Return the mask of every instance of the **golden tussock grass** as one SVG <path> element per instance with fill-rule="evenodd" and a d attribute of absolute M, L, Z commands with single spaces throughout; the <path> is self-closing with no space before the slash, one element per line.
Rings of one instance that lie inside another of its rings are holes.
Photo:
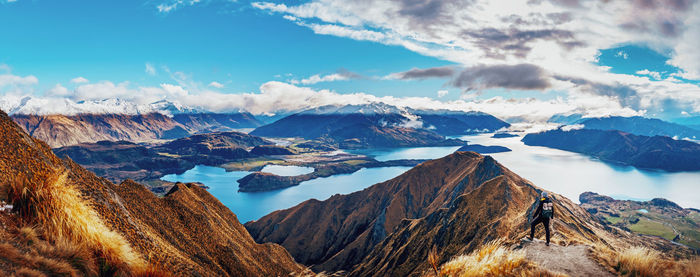
<path fill-rule="evenodd" d="M 700 276 L 700 261 L 696 258 L 689 260 L 675 260 L 664 258 L 660 252 L 644 247 L 631 247 L 620 252 L 617 256 L 617 264 L 615 268 L 621 276 Z"/>
<path fill-rule="evenodd" d="M 441 266 L 438 276 L 464 277 L 479 276 L 561 276 L 537 267 L 537 265 L 531 262 L 526 259 L 524 250 L 511 250 L 506 247 L 499 241 L 492 241 L 485 244 L 470 254 L 459 256 Z"/>
<path fill-rule="evenodd" d="M 55 241 L 68 240 L 70 244 L 85 245 L 96 252 L 101 274 L 111 275 L 119 273 L 133 274 L 134 270 L 139 271 L 146 269 L 146 265 L 140 256 L 133 251 L 127 241 L 119 234 L 108 228 L 98 215 L 82 197 L 78 190 L 67 184 L 68 171 L 60 173 L 48 171 L 38 171 L 31 177 L 21 172 L 13 176 L 9 183 L 8 194 L 9 201 L 15 206 L 14 210 L 28 222 L 42 225 L 44 233 L 50 240 Z M 23 235 L 26 240 L 32 240 L 33 235 L 25 230 Z M 43 172 L 42 177 L 37 175 Z"/>

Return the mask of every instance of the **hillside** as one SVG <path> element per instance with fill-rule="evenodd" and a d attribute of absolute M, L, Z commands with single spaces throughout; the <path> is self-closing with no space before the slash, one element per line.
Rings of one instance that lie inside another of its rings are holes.
<path fill-rule="evenodd" d="M 559 129 L 526 135 L 522 140 L 526 145 L 535 146 L 543 146 L 590 155 L 604 160 L 649 169 L 659 169 L 669 171 L 693 171 L 700 170 L 700 144 L 688 141 L 678 140 L 663 136 L 656 136 L 652 137 L 635 135 L 619 131 L 610 131 L 583 129 L 566 131 Z"/>
<path fill-rule="evenodd" d="M 180 113 L 173 116 L 173 120 L 183 125 L 187 129 L 197 133 L 222 132 L 245 128 L 255 128 L 264 124 L 249 113 Z"/>
<path fill-rule="evenodd" d="M 15 114 L 11 118 L 30 135 L 47 143 L 52 147 L 58 147 L 88 142 L 94 142 L 106 140 L 112 141 L 125 140 L 135 142 L 146 142 L 158 139 L 173 139 L 188 136 L 189 132 L 184 127 L 167 116 L 157 113 L 152 113 L 141 115 L 99 114 L 59 115 L 29 115 Z"/>
<path fill-rule="evenodd" d="M 607 130 L 617 130 L 637 135 L 648 136 L 667 136 L 679 139 L 689 138 L 698 140 L 700 137 L 700 130 L 694 129 L 690 127 L 653 118 L 648 118 L 636 116 L 634 117 L 619 117 L 614 116 L 610 117 L 582 119 L 576 123 L 584 125 L 586 129 Z"/>
<path fill-rule="evenodd" d="M 237 132 L 222 132 L 217 133 L 199 134 L 175 140 L 153 148 L 154 151 L 171 155 L 191 162 L 196 164 L 217 165 L 236 159 L 246 158 L 256 156 L 247 150 L 256 146 L 273 144 L 271 142 L 259 137 Z"/>
<path fill-rule="evenodd" d="M 180 174 L 194 167 L 194 164 L 186 160 L 164 155 L 160 155 L 154 151 L 146 147 L 126 141 L 102 141 L 95 143 L 84 143 L 52 149 L 58 157 L 69 157 L 74 161 L 82 166 L 98 175 L 116 183 L 124 181 L 125 179 L 140 180 L 144 180 L 157 179 L 168 174 Z"/>
<path fill-rule="evenodd" d="M 117 185 L 96 176 L 70 160 L 62 160 L 55 156 L 46 144 L 29 136 L 4 113 L 0 113 L 0 198 L 15 206 L 11 214 L 0 213 L 1 231 L 0 272 L 4 275 L 17 274 L 82 276 L 87 275 L 122 276 L 145 275 L 160 272 L 157 276 L 168 275 L 165 271 L 178 275 L 223 276 L 283 276 L 303 270 L 282 247 L 271 244 L 256 244 L 237 219 L 235 215 L 205 190 L 196 186 L 180 184 L 160 199 L 137 183 L 127 181 Z"/>
<path fill-rule="evenodd" d="M 438 110 L 412 110 L 412 113 L 419 117 L 423 124 L 423 126 L 428 128 L 441 135 L 450 136 L 470 134 L 486 132 L 494 132 L 502 128 L 508 128 L 510 124 L 491 115 L 479 112 L 469 112 Z"/>
<path fill-rule="evenodd" d="M 648 201 L 616 200 L 609 197 L 591 192 L 585 192 L 579 196 L 580 205 L 599 219 L 610 224 L 635 232 L 643 234 L 660 236 L 672 241 L 684 244 L 700 250 L 700 211 L 693 209 L 685 209 L 672 202 L 665 199 L 657 198 Z"/>
<path fill-rule="evenodd" d="M 274 212 L 256 221 L 247 223 L 246 227 L 258 242 L 274 242 L 283 245 L 296 260 L 318 271 L 349 270 L 351 276 L 417 276 L 428 270 L 427 255 L 434 244 L 439 249 L 438 260 L 440 265 L 460 253 L 468 253 L 489 241 L 497 239 L 514 242 L 525 236 L 528 226 L 526 217 L 532 210 L 532 204 L 541 190 L 510 171 L 489 157 L 470 152 L 457 152 L 443 158 L 426 162 L 393 179 L 348 195 L 336 195 L 324 201 L 310 200 L 286 210 Z M 562 196 L 555 195 L 555 209 L 560 212 L 555 223 L 554 242 L 560 244 L 581 243 L 591 245 L 601 243 L 612 248 L 628 247 L 632 242 L 653 247 L 677 250 L 687 254 L 688 249 L 678 248 L 660 239 L 641 239 L 622 230 L 608 228 L 598 223 L 582 208 Z"/>

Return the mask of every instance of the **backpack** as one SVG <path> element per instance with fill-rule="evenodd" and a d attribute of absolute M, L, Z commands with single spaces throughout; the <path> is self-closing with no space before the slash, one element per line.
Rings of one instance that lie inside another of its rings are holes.
<path fill-rule="evenodd" d="M 552 218 L 553 216 L 553 203 L 549 201 L 542 203 L 542 215 L 547 218 Z"/>

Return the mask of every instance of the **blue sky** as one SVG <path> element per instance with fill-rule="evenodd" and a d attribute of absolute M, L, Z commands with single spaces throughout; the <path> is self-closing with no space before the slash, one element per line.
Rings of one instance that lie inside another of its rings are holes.
<path fill-rule="evenodd" d="M 0 62 L 11 66 L 15 74 L 37 76 L 45 90 L 57 83 L 67 84 L 78 75 L 91 80 L 131 81 L 142 85 L 155 85 L 172 80 L 162 67 L 167 67 L 171 72 L 180 71 L 205 84 L 214 81 L 224 84 L 228 92 L 254 92 L 263 83 L 273 80 L 301 79 L 316 74 L 331 74 L 344 69 L 369 77 L 380 76 L 407 69 L 440 66 L 454 63 L 424 56 L 399 47 L 326 35 L 317 35 L 307 28 L 291 24 L 285 19 L 254 9 L 243 3 L 212 4 L 192 7 L 165 14 L 158 13 L 153 4 L 135 1 L 46 1 L 19 1 L 0 6 L 0 25 L 15 28 L 5 28 L 0 39 Z M 429 80 L 406 83 L 397 81 L 379 81 L 367 79 L 326 84 L 322 87 L 342 91 L 371 91 L 378 95 L 419 95 L 429 92 L 432 97 L 445 81 Z M 153 64 L 158 74 L 151 76 L 145 72 L 145 63 Z"/>
<path fill-rule="evenodd" d="M 76 112 L 73 102 L 117 98 L 141 104 L 161 98 L 214 111 L 242 110 L 265 112 L 302 109 L 316 105 L 383 101 L 407 106 L 485 111 L 504 118 L 542 120 L 556 113 L 581 113 L 589 116 L 632 115 L 673 118 L 700 114 L 700 59 L 693 43 L 700 27 L 700 7 L 693 1 L 664 5 L 615 2 L 598 5 L 586 1 L 564 6 L 560 1 L 525 2 L 521 1 L 452 0 L 420 2 L 402 0 L 367 3 L 362 1 L 325 0 L 257 2 L 221 0 L 78 1 L 0 0 L 0 107 L 21 113 L 24 94 L 38 99 L 26 111 L 64 112 L 40 106 L 55 103 L 56 97 L 68 100 L 66 108 Z M 81 82 L 70 82 L 77 77 L 86 78 Z M 315 75 L 321 82 L 307 80 Z M 648 20 L 635 20 L 642 15 Z"/>

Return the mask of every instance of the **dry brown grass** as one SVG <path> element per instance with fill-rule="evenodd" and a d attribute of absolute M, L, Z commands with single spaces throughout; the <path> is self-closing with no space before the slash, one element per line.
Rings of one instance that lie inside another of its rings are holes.
<path fill-rule="evenodd" d="M 41 225 L 48 239 L 55 242 L 61 242 L 65 245 L 85 245 L 97 253 L 100 274 L 113 275 L 121 273 L 132 275 L 134 271 L 140 271 L 146 268 L 142 258 L 133 251 L 127 241 L 119 234 L 108 228 L 97 214 L 81 196 L 80 192 L 67 183 L 68 172 L 37 171 L 31 177 L 21 172 L 15 175 L 13 180 L 9 181 L 8 200 L 15 206 L 14 210 L 27 222 Z M 26 241 L 33 241 L 37 236 L 29 229 L 23 228 L 20 232 L 22 239 Z M 35 176 L 43 173 L 43 176 Z"/>
<path fill-rule="evenodd" d="M 615 268 L 621 276 L 700 276 L 700 261 L 696 258 L 689 260 L 674 260 L 663 257 L 662 253 L 645 247 L 632 247 L 620 252 L 617 256 L 617 264 Z"/>
<path fill-rule="evenodd" d="M 438 266 L 439 259 L 437 251 L 437 247 L 438 246 L 434 245 L 433 246 L 429 252 L 428 255 L 428 262 L 433 270 L 436 276 L 439 276 Z"/>
<path fill-rule="evenodd" d="M 526 259 L 524 250 L 511 250 L 506 247 L 499 241 L 492 241 L 485 244 L 470 254 L 457 257 L 442 265 L 439 276 L 463 277 L 482 276 L 561 276 L 540 268 L 535 264 Z"/>
<path fill-rule="evenodd" d="M 93 258 L 94 253 L 83 245 L 70 242 L 62 239 L 54 243 L 46 242 L 37 230 L 31 227 L 23 227 L 18 230 L 14 237 L 4 243 L 0 244 L 0 259 L 8 262 L 15 268 L 10 271 L 17 275 L 31 275 L 37 272 L 49 276 L 97 276 L 97 267 Z"/>

